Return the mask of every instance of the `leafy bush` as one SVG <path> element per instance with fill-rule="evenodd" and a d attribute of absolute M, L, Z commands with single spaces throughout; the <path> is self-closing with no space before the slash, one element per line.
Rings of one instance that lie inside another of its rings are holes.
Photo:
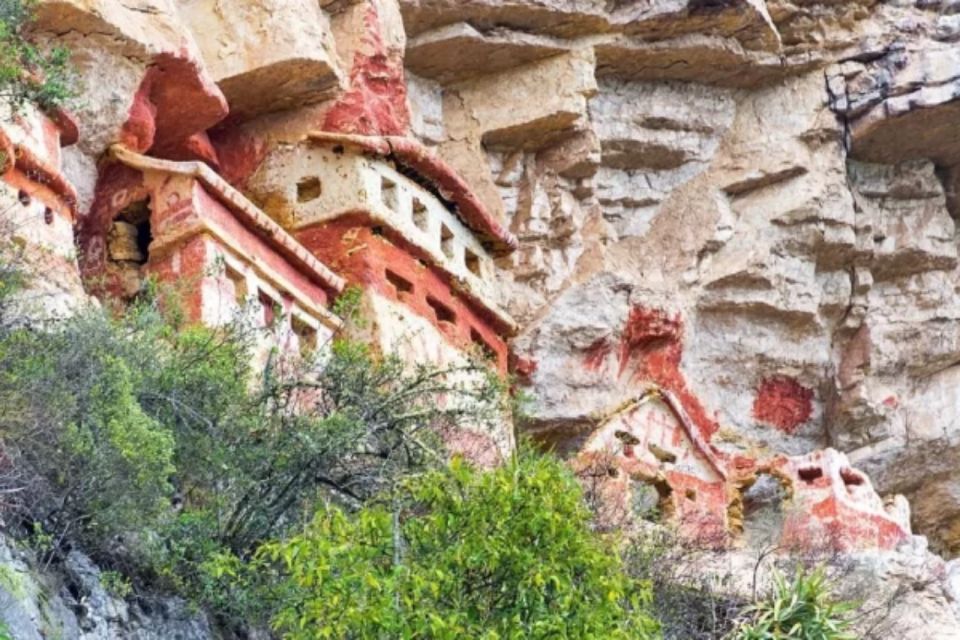
<path fill-rule="evenodd" d="M 29 25 L 37 0 L 0 0 L 0 99 L 17 109 L 29 101 L 47 109 L 60 106 L 73 95 L 72 87 L 73 79 L 68 65 L 69 51 L 59 47 L 47 52 L 42 51 L 25 39 L 24 30 Z"/>
<path fill-rule="evenodd" d="M 0 334 L 0 403 L 5 409 L 0 419 L 3 454 L 17 472 L 0 481 L 16 500 L 8 508 L 20 512 L 28 524 L 37 523 L 58 537 L 90 535 L 89 542 L 136 529 L 154 520 L 168 507 L 173 470 L 174 443 L 172 430 L 142 405 L 139 394 L 150 386 L 155 369 L 171 359 L 162 357 L 157 343 L 137 344 L 124 331 L 135 327 L 114 322 L 94 311 L 46 333 L 19 327 Z M 143 318 L 135 313 L 133 323 Z"/>
<path fill-rule="evenodd" d="M 501 387 L 495 378 L 483 378 L 476 386 L 457 381 L 465 374 L 480 374 L 481 364 L 439 368 L 427 365 L 408 366 L 395 356 L 374 357 L 366 346 L 337 339 L 321 362 L 293 375 L 279 366 L 254 399 L 256 423 L 245 427 L 227 423 L 222 428 L 192 431 L 193 450 L 207 458 L 202 467 L 216 462 L 222 482 L 206 484 L 214 489 L 223 514 L 217 537 L 235 553 L 243 553 L 259 541 L 279 534 L 305 513 L 308 520 L 319 497 L 354 509 L 410 472 L 437 464 L 441 459 L 437 433 L 456 425 L 489 426 L 502 417 Z"/>
<path fill-rule="evenodd" d="M 308 360 L 274 353 L 257 381 L 251 367 L 251 347 L 263 334 L 241 323 L 215 330 L 181 325 L 167 295 L 164 313 L 149 287 L 142 300 L 117 314 L 93 307 L 40 331 L 0 320 L 0 456 L 0 489 L 8 513 L 17 514 L 28 535 L 43 535 L 50 558 L 75 543 L 111 566 L 179 590 L 232 619 L 245 617 L 242 594 L 228 600 L 203 567 L 221 553 L 245 559 L 264 540 L 282 539 L 311 519 L 318 503 L 334 503 L 353 510 L 409 474 L 438 466 L 445 459 L 438 433 L 464 423 L 479 429 L 503 418 L 503 384 L 474 362 L 452 367 L 408 366 L 392 355 L 376 356 L 364 346 L 338 339 Z"/>
<path fill-rule="evenodd" d="M 789 582 L 781 573 L 774 573 L 774 591 L 769 597 L 755 604 L 747 610 L 748 620 L 742 624 L 732 636 L 733 640 L 856 640 L 856 636 L 850 633 L 851 624 L 848 615 L 855 607 L 848 603 L 838 603 L 834 601 L 824 572 L 821 568 L 810 571 L 800 568 Z"/>
<path fill-rule="evenodd" d="M 257 570 L 268 570 L 279 562 L 287 582 L 276 626 L 288 639 L 429 637 L 434 638 L 644 638 L 656 636 L 656 625 L 645 610 L 650 597 L 648 584 L 629 579 L 623 571 L 616 552 L 594 533 L 576 481 L 563 463 L 547 457 L 526 454 L 494 471 L 481 474 L 456 459 L 447 470 L 430 472 L 403 482 L 397 490 L 351 515 L 334 506 L 321 510 L 302 534 L 287 541 L 267 544 L 259 551 Z"/>

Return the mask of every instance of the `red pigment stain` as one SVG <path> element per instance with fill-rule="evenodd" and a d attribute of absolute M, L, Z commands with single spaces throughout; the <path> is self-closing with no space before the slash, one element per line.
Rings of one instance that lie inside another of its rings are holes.
<path fill-rule="evenodd" d="M 378 14 L 375 4 L 371 3 L 365 16 L 366 31 L 363 42 L 363 52 L 358 51 L 355 55 L 350 74 L 351 88 L 332 108 L 326 115 L 323 125 L 325 131 L 369 135 L 402 135 L 408 130 L 409 122 L 402 58 L 398 55 L 390 55 L 380 33 Z"/>
<path fill-rule="evenodd" d="M 156 106 L 151 103 L 147 95 L 148 91 L 142 84 L 135 96 L 129 111 L 127 120 L 122 127 L 120 142 L 126 147 L 133 151 L 141 153 L 153 146 L 156 134 L 156 117 L 157 111 Z"/>
<path fill-rule="evenodd" d="M 48 115 L 60 132 L 60 146 L 65 147 L 70 146 L 78 142 L 80 137 L 79 128 L 75 115 L 69 111 L 61 108 L 54 108 Z"/>
<path fill-rule="evenodd" d="M 186 161 L 199 160 L 204 162 L 219 172 L 220 164 L 218 154 L 206 132 L 200 132 L 191 135 L 180 142 L 169 145 L 164 154 L 166 158 L 177 161 Z"/>
<path fill-rule="evenodd" d="M 702 436 L 707 440 L 720 428 L 717 422 L 711 417 L 695 395 L 688 387 L 684 376 L 680 370 L 683 347 L 683 324 L 679 314 L 671 316 L 663 310 L 636 305 L 631 310 L 622 333 L 618 354 L 621 374 L 631 367 L 633 379 L 652 382 L 673 394 Z"/>
<path fill-rule="evenodd" d="M 536 360 L 527 357 L 521 356 L 511 353 L 509 357 L 510 367 L 510 371 L 522 380 L 528 381 L 538 369 L 538 364 Z"/>
<path fill-rule="evenodd" d="M 599 338 L 587 348 L 584 360 L 584 365 L 588 370 L 595 371 L 599 370 L 608 356 L 612 351 L 612 347 L 605 338 Z"/>
<path fill-rule="evenodd" d="M 795 379 L 785 376 L 776 376 L 762 381 L 758 390 L 753 409 L 754 417 L 759 421 L 773 426 L 789 434 L 793 434 L 797 428 L 808 420 L 812 413 L 813 391 L 799 384 Z"/>
<path fill-rule="evenodd" d="M 129 148 L 138 152 L 151 151 L 153 155 L 175 159 L 195 159 L 210 161 L 213 148 L 203 133 L 225 118 L 229 110 L 225 97 L 199 64 L 186 53 L 160 53 L 148 69 L 135 95 L 126 121 L 121 132 L 121 141 Z"/>
<path fill-rule="evenodd" d="M 633 356 L 661 349 L 669 350 L 671 356 L 675 356 L 678 364 L 681 353 L 682 325 L 679 315 L 671 318 L 664 311 L 657 309 L 649 309 L 639 306 L 634 306 L 631 310 L 622 334 L 620 349 L 620 371 L 623 372 Z"/>
<path fill-rule="evenodd" d="M 268 149 L 266 142 L 261 138 L 247 133 L 238 129 L 230 129 L 211 132 L 209 136 L 214 147 L 220 164 L 220 175 L 232 185 L 238 188 L 242 188 L 259 167 L 266 156 Z"/>

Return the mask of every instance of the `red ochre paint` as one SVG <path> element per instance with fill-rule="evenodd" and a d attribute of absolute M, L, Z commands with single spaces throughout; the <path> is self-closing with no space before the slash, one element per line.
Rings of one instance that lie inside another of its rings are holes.
<path fill-rule="evenodd" d="M 532 358 L 521 356 L 511 353 L 509 358 L 510 366 L 510 371 L 519 378 L 525 381 L 529 381 L 536 372 L 538 368 L 538 362 Z"/>
<path fill-rule="evenodd" d="M 587 369 L 593 371 L 599 370 L 611 352 L 613 348 L 606 338 L 600 338 L 595 341 L 587 348 L 584 360 L 584 364 Z"/>
<path fill-rule="evenodd" d="M 189 160 L 196 159 L 216 163 L 215 152 L 205 132 L 226 117 L 229 110 L 226 100 L 219 88 L 205 72 L 198 62 L 185 52 L 178 54 L 167 52 L 157 55 L 147 70 L 133 99 L 126 123 L 122 127 L 120 141 L 131 150 L 176 160 Z"/>
<path fill-rule="evenodd" d="M 760 422 L 773 426 L 786 433 L 792 434 L 811 417 L 813 409 L 812 402 L 814 393 L 791 377 L 785 376 L 776 376 L 763 380 L 759 386 L 753 408 L 754 417 Z"/>
<path fill-rule="evenodd" d="M 618 353 L 621 377 L 629 368 L 632 379 L 650 382 L 673 393 L 693 423 L 707 441 L 720 427 L 688 387 L 684 376 L 680 370 L 683 346 L 683 323 L 679 314 L 672 316 L 663 310 L 635 305 L 630 312 L 622 332 Z"/>
<path fill-rule="evenodd" d="M 219 172 L 222 177 L 235 187 L 242 189 L 264 160 L 268 151 L 268 146 L 263 138 L 256 136 L 235 128 L 210 132 L 209 137 L 216 151 L 216 156 L 219 161 L 220 168 Z"/>
<path fill-rule="evenodd" d="M 370 2 L 365 17 L 365 32 L 361 49 L 355 54 L 350 74 L 350 88 L 326 114 L 323 125 L 324 131 L 369 135 L 403 135 L 407 131 L 410 119 L 406 99 L 407 94 L 402 61 L 402 52 L 394 54 L 388 51 L 379 29 L 379 19 L 376 6 Z"/>
<path fill-rule="evenodd" d="M 375 234 L 363 214 L 342 216 L 333 222 L 308 227 L 297 232 L 296 237 L 311 253 L 351 283 L 370 288 L 390 299 L 400 302 L 430 322 L 458 348 L 480 347 L 492 354 L 499 371 L 506 372 L 508 350 L 503 335 L 504 328 L 479 305 L 453 291 L 448 277 L 441 271 L 418 259 L 409 246 L 404 246 L 401 239 Z M 438 304 L 452 314 L 453 320 L 439 319 L 437 311 Z"/>

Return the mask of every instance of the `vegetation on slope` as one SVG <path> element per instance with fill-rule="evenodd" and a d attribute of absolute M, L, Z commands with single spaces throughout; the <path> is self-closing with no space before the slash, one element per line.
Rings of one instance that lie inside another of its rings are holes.
<path fill-rule="evenodd" d="M 69 52 L 60 46 L 46 52 L 28 41 L 24 34 L 36 5 L 37 0 L 0 0 L 0 101 L 11 106 L 15 110 L 27 103 L 33 103 L 45 109 L 59 107 L 73 95 L 72 73 L 68 64 Z"/>
<path fill-rule="evenodd" d="M 527 452 L 492 472 L 477 472 L 457 459 L 447 468 L 409 479 L 393 493 L 352 515 L 335 508 L 322 509 L 301 535 L 262 547 L 258 562 L 279 562 L 288 587 L 275 623 L 290 640 L 321 638 L 518 638 L 651 638 L 658 628 L 649 614 L 649 583 L 630 579 L 607 541 L 593 533 L 578 485 L 570 470 L 557 460 Z"/>

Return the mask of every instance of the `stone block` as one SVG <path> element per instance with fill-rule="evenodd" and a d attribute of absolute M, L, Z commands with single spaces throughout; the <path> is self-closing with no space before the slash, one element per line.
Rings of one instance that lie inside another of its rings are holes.
<path fill-rule="evenodd" d="M 406 67 L 418 75 L 446 84 L 456 83 L 482 75 L 501 73 L 509 69 L 565 52 L 570 49 L 571 43 L 549 37 L 502 29 L 482 33 L 467 23 L 456 23 L 420 34 L 409 41 L 405 58 Z"/>
<path fill-rule="evenodd" d="M 837 67 L 829 74 L 833 109 L 849 118 L 847 143 L 851 156 L 868 162 L 894 164 L 907 160 L 929 158 L 944 166 L 960 164 L 960 59 L 960 50 L 951 44 L 919 39 L 892 47 L 880 57 L 857 67 Z"/>
<path fill-rule="evenodd" d="M 336 54 L 328 18 L 313 0 L 268 0 L 264 2 L 251 2 L 244 0 L 180 0 L 180 15 L 196 36 L 205 64 L 228 100 L 234 117 L 244 119 L 267 112 L 285 109 L 331 98 L 343 88 L 344 78 Z"/>
<path fill-rule="evenodd" d="M 565 135 L 587 116 L 587 100 L 598 91 L 594 75 L 594 58 L 591 49 L 580 49 L 521 67 L 487 78 L 481 78 L 461 84 L 449 90 L 445 103 L 445 117 L 451 138 L 482 140 L 488 149 L 513 148 L 537 149 Z"/>

